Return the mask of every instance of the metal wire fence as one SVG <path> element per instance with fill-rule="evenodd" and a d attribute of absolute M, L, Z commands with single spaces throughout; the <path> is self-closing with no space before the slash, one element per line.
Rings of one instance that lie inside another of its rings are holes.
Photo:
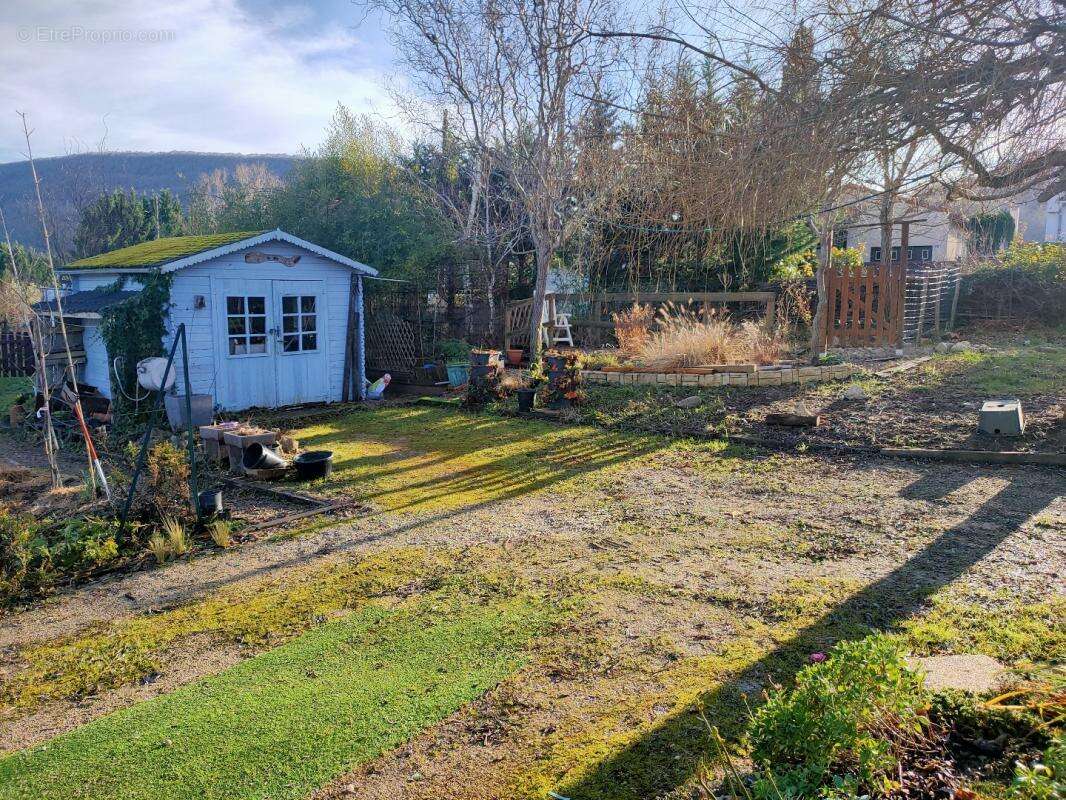
<path fill-rule="evenodd" d="M 926 339 L 937 339 L 953 327 L 958 304 L 961 275 L 960 263 L 955 261 L 940 262 L 913 262 L 908 265 L 904 293 L 903 340 L 905 344 L 917 345 Z"/>

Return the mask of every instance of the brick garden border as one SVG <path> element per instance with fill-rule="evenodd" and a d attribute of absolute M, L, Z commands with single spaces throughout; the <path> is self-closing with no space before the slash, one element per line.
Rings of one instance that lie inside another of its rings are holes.
<path fill-rule="evenodd" d="M 656 384 L 702 388 L 729 386 L 760 387 L 838 380 L 849 377 L 859 371 L 859 367 L 849 364 L 837 364 L 822 366 L 782 366 L 760 367 L 754 372 L 718 372 L 707 374 L 700 374 L 652 372 L 582 370 L 581 375 L 587 384 Z"/>

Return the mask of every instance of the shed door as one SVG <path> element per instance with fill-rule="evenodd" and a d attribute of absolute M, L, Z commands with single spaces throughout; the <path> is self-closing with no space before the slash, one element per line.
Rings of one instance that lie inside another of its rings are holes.
<path fill-rule="evenodd" d="M 224 279 L 216 282 L 216 330 L 221 333 L 216 344 L 221 374 L 217 383 L 220 396 L 217 400 L 221 406 L 231 409 L 241 409 L 254 406 L 271 407 L 277 405 L 276 385 L 274 364 L 275 340 L 270 334 L 273 303 L 272 282 L 268 280 L 240 280 Z"/>
<path fill-rule="evenodd" d="M 272 330 L 274 338 L 277 404 L 282 405 L 324 401 L 328 399 L 329 391 L 325 294 L 323 281 L 303 281 L 273 280 L 274 313 Z"/>

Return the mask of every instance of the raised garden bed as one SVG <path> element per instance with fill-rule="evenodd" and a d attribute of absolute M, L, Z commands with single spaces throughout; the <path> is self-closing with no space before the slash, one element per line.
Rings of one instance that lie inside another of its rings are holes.
<path fill-rule="evenodd" d="M 582 370 L 581 374 L 586 382 L 592 384 L 660 384 L 670 386 L 715 387 L 728 386 L 773 386 L 824 381 L 840 380 L 853 374 L 859 369 L 849 364 L 841 364 L 821 366 L 777 365 L 767 366 L 757 366 L 753 364 L 736 365 L 718 365 L 680 369 L 668 372 L 643 371 L 636 368 L 624 368 L 593 370 Z"/>

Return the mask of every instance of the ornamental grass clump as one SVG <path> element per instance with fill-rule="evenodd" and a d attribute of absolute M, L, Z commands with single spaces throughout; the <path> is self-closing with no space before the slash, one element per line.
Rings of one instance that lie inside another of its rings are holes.
<path fill-rule="evenodd" d="M 636 302 L 632 307 L 626 310 L 612 315 L 612 320 L 614 324 L 614 331 L 620 352 L 631 355 L 640 352 L 650 336 L 650 330 L 655 317 L 654 308 L 650 305 L 642 305 Z"/>
<path fill-rule="evenodd" d="M 786 350 L 784 338 L 773 330 L 772 321 L 768 319 L 761 322 L 746 321 L 736 326 L 726 319 L 713 317 L 706 319 L 689 308 L 667 305 L 660 314 L 657 330 L 650 334 L 637 353 L 637 361 L 646 368 L 662 370 L 681 369 L 709 364 L 754 363 L 763 365 L 777 362 Z"/>
<path fill-rule="evenodd" d="M 921 674 L 908 669 L 897 643 L 885 636 L 838 644 L 825 661 L 808 666 L 798 674 L 793 690 L 777 690 L 753 716 L 748 733 L 752 759 L 757 766 L 750 795 L 775 800 L 809 798 L 947 796 L 957 783 L 946 749 L 946 733 L 931 721 L 928 714 L 930 698 Z"/>

